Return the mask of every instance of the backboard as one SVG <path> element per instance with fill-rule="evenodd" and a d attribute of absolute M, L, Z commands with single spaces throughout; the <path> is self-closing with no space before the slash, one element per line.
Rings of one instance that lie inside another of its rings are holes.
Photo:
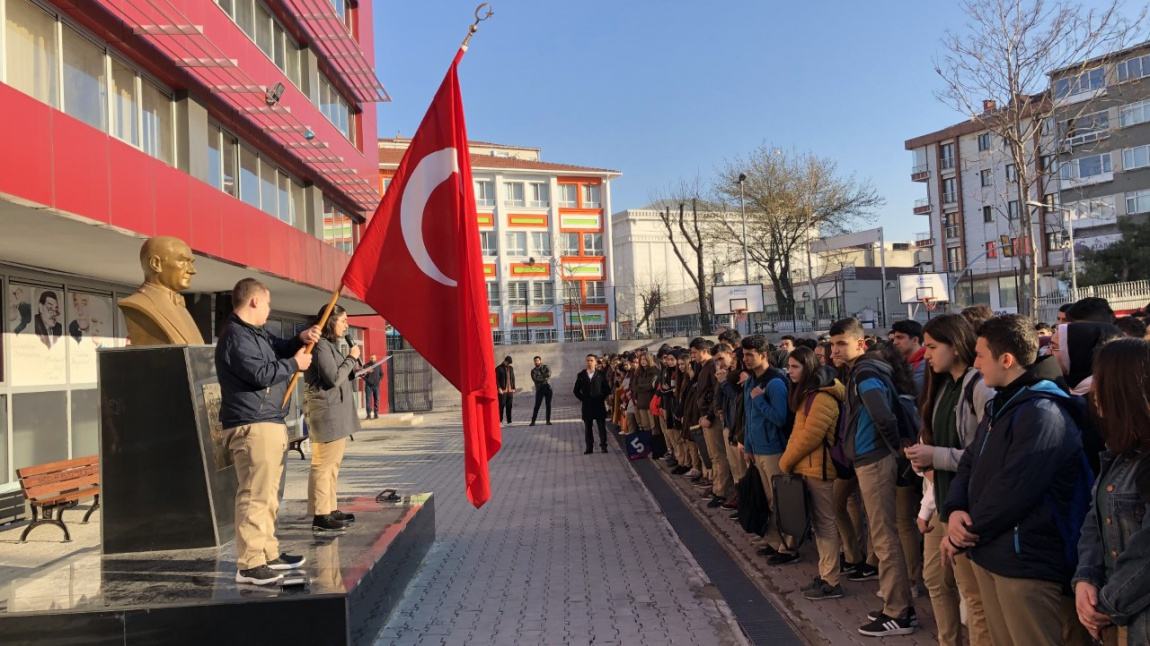
<path fill-rule="evenodd" d="M 713 310 L 716 315 L 730 314 L 738 312 L 749 313 L 760 312 L 764 311 L 764 300 L 762 284 L 744 285 L 717 285 L 713 287 Z"/>
<path fill-rule="evenodd" d="M 899 282 L 900 302 L 904 304 L 920 303 L 928 299 L 934 302 L 949 302 L 949 276 L 944 273 L 921 273 L 917 274 L 903 274 L 898 276 Z"/>

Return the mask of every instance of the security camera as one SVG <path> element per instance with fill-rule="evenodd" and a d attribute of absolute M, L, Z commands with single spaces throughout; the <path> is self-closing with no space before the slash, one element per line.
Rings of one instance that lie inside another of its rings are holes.
<path fill-rule="evenodd" d="M 277 82 L 274 86 L 268 88 L 265 94 L 265 101 L 268 106 L 273 106 L 278 103 L 286 88 L 282 82 Z"/>
<path fill-rule="evenodd" d="M 309 141 L 315 138 L 315 133 L 310 127 L 306 128 L 304 133 L 305 139 Z"/>

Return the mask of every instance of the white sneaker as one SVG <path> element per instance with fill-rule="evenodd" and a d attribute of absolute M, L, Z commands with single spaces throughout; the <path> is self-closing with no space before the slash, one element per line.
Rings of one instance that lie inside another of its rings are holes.
<path fill-rule="evenodd" d="M 701 476 L 701 472 L 697 469 L 693 468 L 691 470 L 682 475 L 687 478 L 696 478 Z"/>

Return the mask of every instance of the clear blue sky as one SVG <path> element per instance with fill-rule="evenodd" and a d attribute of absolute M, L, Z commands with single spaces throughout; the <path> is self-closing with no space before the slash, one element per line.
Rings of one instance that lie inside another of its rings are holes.
<path fill-rule="evenodd" d="M 955 3 L 916 0 L 771 2 L 764 0 L 733 0 L 723 3 L 641 0 L 495 0 L 495 17 L 482 25 L 459 72 L 471 138 L 541 148 L 544 160 L 616 169 L 624 175 L 613 183 L 613 211 L 644 206 L 653 194 L 681 178 L 709 177 L 724 159 L 747 152 L 764 142 L 834 158 L 842 172 L 869 180 L 888 203 L 875 213 L 889 240 L 909 239 L 928 228 L 927 217 L 912 215 L 913 200 L 925 196 L 925 184 L 910 182 L 911 157 L 902 142 L 965 118 L 934 97 L 940 84 L 932 68 L 945 29 L 965 21 Z M 379 136 L 412 135 L 472 18 L 475 0 L 375 0 L 377 71 L 394 102 L 379 106 Z"/>

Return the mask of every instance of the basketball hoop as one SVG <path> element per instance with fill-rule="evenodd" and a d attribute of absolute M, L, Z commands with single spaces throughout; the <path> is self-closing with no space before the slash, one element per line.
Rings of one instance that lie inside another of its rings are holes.
<path fill-rule="evenodd" d="M 934 312 L 938 305 L 937 301 L 930 297 L 922 298 L 922 302 L 928 312 Z"/>

